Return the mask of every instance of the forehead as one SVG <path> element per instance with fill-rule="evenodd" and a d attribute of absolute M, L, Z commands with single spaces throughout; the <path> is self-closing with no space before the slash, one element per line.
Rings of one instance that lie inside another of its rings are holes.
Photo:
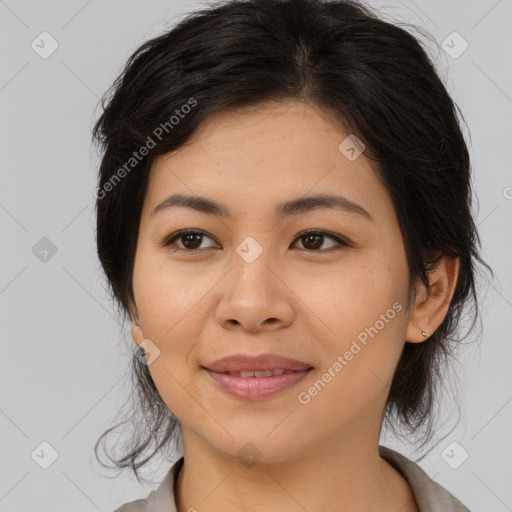
<path fill-rule="evenodd" d="M 289 101 L 280 103 L 272 103 L 216 113 L 207 118 L 184 146 L 156 159 L 152 168 L 144 207 L 146 216 L 172 192 L 216 198 L 219 202 L 228 203 L 235 214 L 249 207 L 253 210 L 268 207 L 289 198 L 314 194 L 337 193 L 359 204 L 367 210 L 393 209 L 390 198 L 378 178 L 371 162 L 362 154 L 351 161 L 340 148 L 340 144 L 350 144 L 351 140 L 332 114 L 310 104 Z"/>

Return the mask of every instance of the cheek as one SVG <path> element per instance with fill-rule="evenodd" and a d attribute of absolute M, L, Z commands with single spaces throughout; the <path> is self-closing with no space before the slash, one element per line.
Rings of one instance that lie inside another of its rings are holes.
<path fill-rule="evenodd" d="M 180 265 L 172 264 L 165 259 L 165 254 L 151 254 L 142 250 L 135 263 L 133 281 L 134 292 L 139 312 L 144 325 L 147 336 L 151 335 L 163 343 L 167 338 L 177 337 L 176 333 L 186 325 L 188 329 L 194 325 L 190 320 L 190 316 L 196 315 L 202 300 L 214 283 L 213 278 L 216 276 L 209 276 L 199 271 L 191 265 Z"/>
<path fill-rule="evenodd" d="M 402 339 L 406 324 L 404 314 L 406 308 L 407 284 L 407 269 L 404 259 L 397 254 L 392 258 L 376 252 L 366 254 L 363 258 L 360 254 L 357 261 L 348 262 L 336 272 L 320 278 L 318 274 L 305 281 L 297 294 L 305 298 L 304 303 L 316 314 L 314 322 L 317 328 L 310 332 L 318 339 L 311 341 L 322 351 L 324 366 L 320 371 L 331 371 L 325 378 L 329 383 L 330 392 L 324 393 L 325 404 L 335 397 L 339 404 L 339 398 L 351 403 L 358 400 L 364 395 L 372 396 L 379 393 L 392 376 L 403 345 Z"/>
<path fill-rule="evenodd" d="M 205 314 L 205 294 L 211 287 L 213 283 L 209 283 L 207 276 L 200 277 L 177 271 L 159 263 L 153 262 L 139 267 L 139 271 L 134 273 L 134 291 L 144 330 L 144 335 L 155 343 L 160 351 L 159 355 L 149 366 L 150 373 L 158 392 L 167 406 L 182 421 L 190 416 L 196 418 L 204 412 L 200 407 L 196 409 L 190 402 L 197 393 L 191 382 L 191 370 L 196 361 L 193 356 L 198 353 L 202 327 L 201 319 Z"/>
<path fill-rule="evenodd" d="M 379 252 L 368 252 L 366 253 L 355 253 L 349 258 L 344 259 L 337 268 L 298 272 L 290 276 L 290 286 L 300 299 L 302 312 L 318 325 L 323 337 L 332 340 L 330 347 L 336 349 L 338 344 L 356 336 L 367 327 L 373 326 L 388 309 L 397 301 L 405 311 L 405 301 L 408 283 L 404 277 L 408 272 L 399 256 L 394 259 Z M 389 312 L 395 317 L 396 307 Z M 385 325 L 388 330 L 391 322 Z"/>
<path fill-rule="evenodd" d="M 213 285 L 208 276 L 188 275 L 160 262 L 140 259 L 134 269 L 134 292 L 144 331 L 144 337 L 149 339 L 158 347 L 159 353 L 157 358 L 150 364 L 149 369 L 157 390 L 168 407 L 177 415 L 183 414 L 190 405 L 190 395 L 186 391 L 189 387 L 191 369 L 196 362 L 193 355 L 198 353 L 199 341 L 201 337 L 202 324 L 200 320 L 205 314 L 205 294 Z"/>
<path fill-rule="evenodd" d="M 297 401 L 304 406 L 310 417 L 319 418 L 328 414 L 334 430 L 342 424 L 351 424 L 368 413 L 370 417 L 377 417 L 381 412 L 403 345 L 400 341 L 403 328 L 403 306 L 396 300 L 393 304 L 386 300 L 382 304 L 370 298 L 365 304 L 357 303 L 349 303 L 336 319 L 334 314 L 326 321 L 335 332 L 335 336 L 327 335 L 316 341 L 321 348 L 323 364 L 317 369 L 316 378 L 298 390 Z"/>

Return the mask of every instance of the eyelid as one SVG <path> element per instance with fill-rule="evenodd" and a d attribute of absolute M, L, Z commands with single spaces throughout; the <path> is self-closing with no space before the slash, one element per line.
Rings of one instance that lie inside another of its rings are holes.
<path fill-rule="evenodd" d="M 294 242 L 304 236 L 311 234 L 315 234 L 322 235 L 326 238 L 330 238 L 336 241 L 340 247 L 341 246 L 352 247 L 353 245 L 351 241 L 345 237 L 341 235 L 336 234 L 324 229 L 318 229 L 312 228 L 303 231 L 298 234 L 295 239 Z M 333 247 L 326 250 L 322 250 L 316 251 L 303 249 L 310 253 L 320 253 L 329 252 L 337 247 Z"/>
<path fill-rule="evenodd" d="M 182 236 L 186 234 L 196 234 L 206 236 L 211 239 L 215 241 L 214 237 L 204 230 L 192 228 L 187 228 L 174 232 L 164 239 L 164 240 L 161 244 L 157 244 L 161 247 L 165 247 L 168 246 L 176 240 Z M 173 250 L 179 251 L 183 252 L 194 253 L 205 251 L 205 249 L 194 249 L 196 250 L 189 249 L 173 248 Z"/>
<path fill-rule="evenodd" d="M 295 237 L 294 244 L 302 237 L 312 234 L 324 236 L 326 238 L 330 238 L 336 241 L 339 247 L 353 247 L 353 243 L 347 238 L 323 229 L 310 228 L 301 232 Z M 201 229 L 187 228 L 172 233 L 172 234 L 165 238 L 161 244 L 157 244 L 161 247 L 167 247 L 182 236 L 186 234 L 196 234 L 205 236 L 213 240 L 217 243 L 214 237 L 207 232 Z M 179 252 L 193 254 L 201 253 L 213 248 L 211 247 L 204 249 L 183 249 L 175 247 L 169 250 Z M 320 250 L 299 249 L 310 253 L 327 253 L 336 250 L 336 246 L 328 249 Z"/>

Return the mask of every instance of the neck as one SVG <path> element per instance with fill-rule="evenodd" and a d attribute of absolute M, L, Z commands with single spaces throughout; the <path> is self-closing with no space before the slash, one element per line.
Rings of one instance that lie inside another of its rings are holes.
<path fill-rule="evenodd" d="M 367 433 L 345 438 L 343 442 L 327 443 L 323 440 L 306 450 L 301 445 L 301 451 L 291 452 L 280 458 L 262 457 L 256 464 L 249 466 L 236 456 L 217 451 L 186 430 L 183 434 L 184 462 L 175 485 L 175 498 L 178 512 L 193 510 L 213 512 L 249 511 L 254 512 L 278 509 L 282 512 L 305 510 L 312 512 L 333 512 L 341 510 L 357 510 L 361 512 L 385 512 L 389 511 L 414 512 L 418 511 L 413 495 L 405 479 L 389 464 L 378 456 L 378 437 L 369 442 Z"/>

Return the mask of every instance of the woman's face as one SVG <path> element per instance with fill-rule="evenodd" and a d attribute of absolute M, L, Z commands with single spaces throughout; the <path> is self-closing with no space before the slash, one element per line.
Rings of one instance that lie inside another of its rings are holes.
<path fill-rule="evenodd" d="M 327 450 L 343 439 L 353 441 L 378 435 L 389 386 L 405 339 L 421 341 L 420 330 L 407 313 L 408 271 L 401 233 L 390 197 L 365 156 L 323 112 L 306 104 L 292 101 L 214 114 L 184 147 L 155 161 L 143 207 L 133 277 L 136 312 L 140 327 L 132 324 L 133 339 L 149 351 L 149 371 L 164 402 L 180 421 L 185 442 L 189 439 L 230 456 L 253 450 L 261 457 L 280 461 L 313 450 Z M 305 363 L 310 371 L 285 377 L 227 377 L 238 391 L 229 392 L 205 369 L 221 358 L 239 354 L 253 356 L 274 354 Z M 174 194 L 204 198 L 219 207 L 200 210 L 200 202 L 156 208 Z M 340 196 L 339 202 L 322 206 L 310 197 Z M 182 234 L 165 247 L 164 242 L 180 230 L 201 231 L 200 235 Z M 248 390 L 268 384 L 272 395 Z M 296 383 L 279 390 L 276 383 L 300 378 Z M 248 383 L 247 379 L 261 379 L 261 384 Z M 306 230 L 316 231 L 313 235 L 303 235 Z M 281 207 L 297 200 L 296 206 Z"/>

